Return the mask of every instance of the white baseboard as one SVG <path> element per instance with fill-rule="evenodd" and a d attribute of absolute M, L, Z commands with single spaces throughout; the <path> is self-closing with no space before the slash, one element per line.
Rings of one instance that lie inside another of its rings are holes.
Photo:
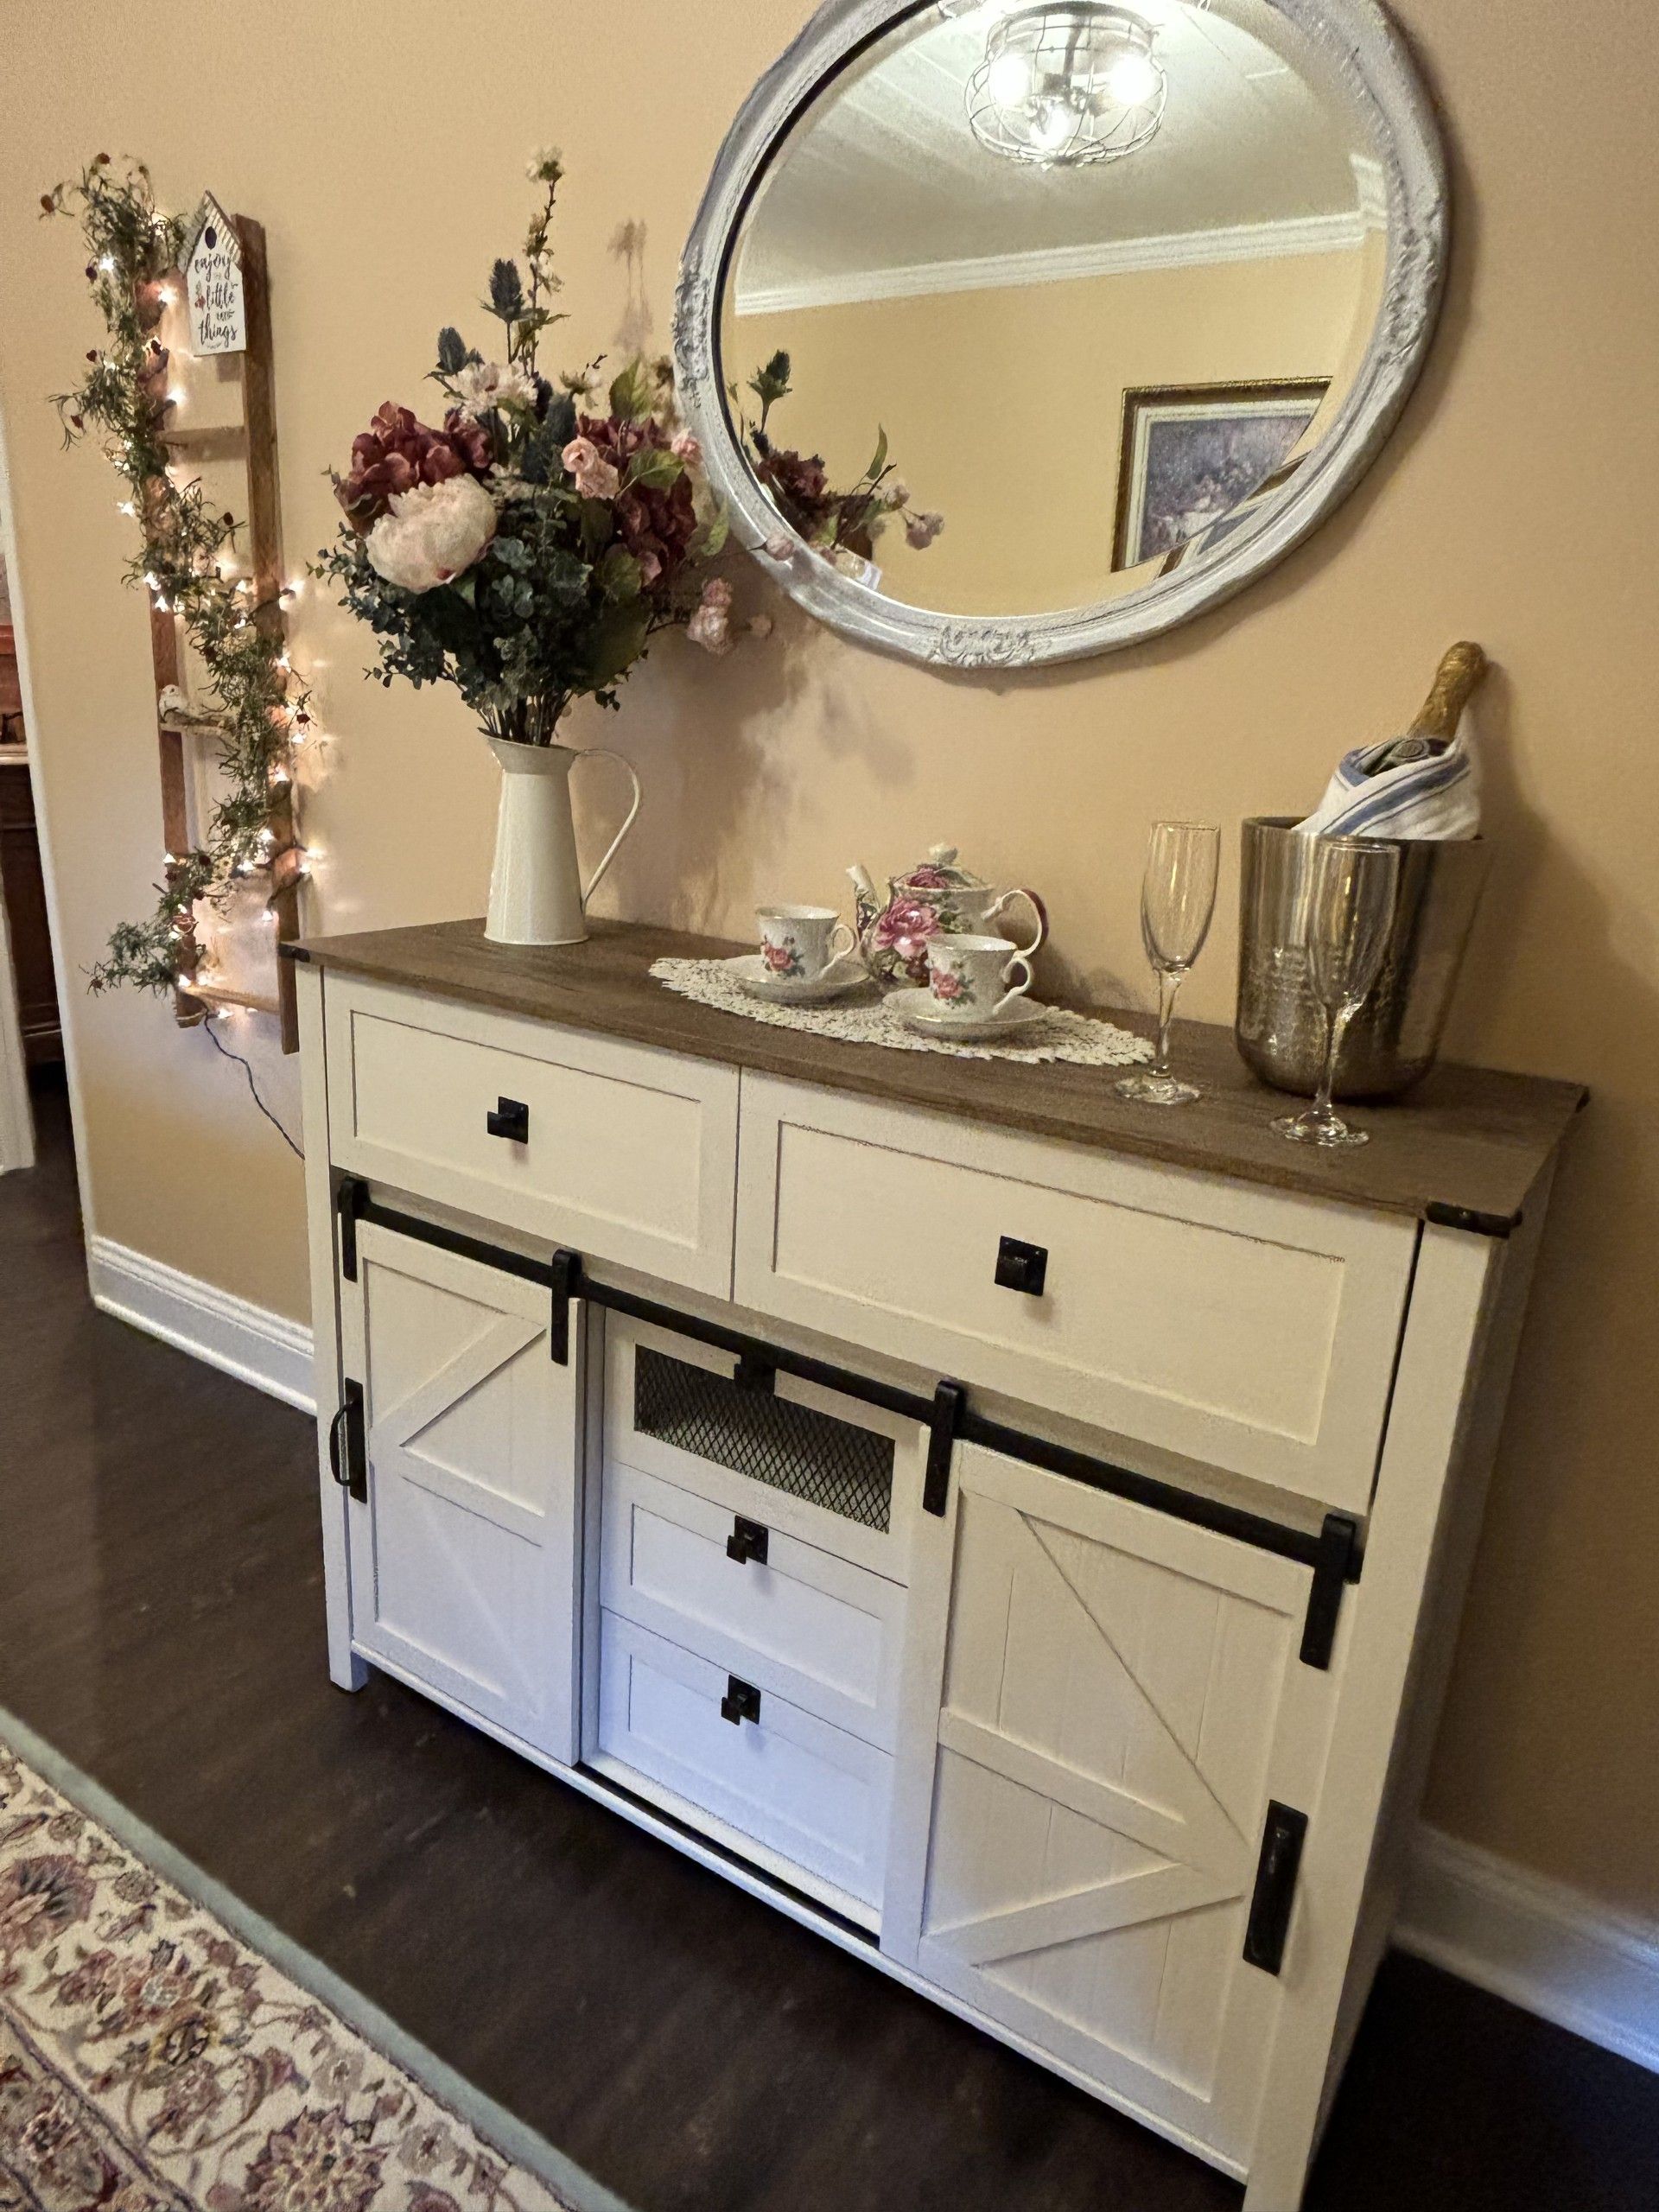
<path fill-rule="evenodd" d="M 88 1239 L 88 1270 L 95 1306 L 305 1412 L 315 1412 L 312 1332 L 307 1328 L 102 1236 Z"/>
<path fill-rule="evenodd" d="M 1659 1925 L 1620 1915 L 1580 1891 L 1530 1872 L 1425 1825 L 1419 1830 L 1394 1941 L 1405 1949 L 1645 2068 L 1659 2072 Z"/>
<path fill-rule="evenodd" d="M 1589 1897 L 1425 1826 L 1418 1834 L 1394 1941 L 1402 1948 L 1640 2065 L 1659 2072 L 1659 1926 L 1620 1916 Z M 106 1239 L 94 1236 L 88 1244 L 93 1301 L 101 1308 L 306 1412 L 315 1411 L 311 1331 Z"/>

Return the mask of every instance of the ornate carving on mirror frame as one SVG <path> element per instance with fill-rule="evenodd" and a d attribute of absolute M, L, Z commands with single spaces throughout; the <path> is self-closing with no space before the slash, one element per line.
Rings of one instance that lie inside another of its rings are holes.
<path fill-rule="evenodd" d="M 1012 668 L 1091 656 L 1159 636 L 1239 592 L 1303 541 L 1348 495 L 1384 444 L 1421 369 L 1433 332 L 1445 278 L 1449 215 L 1444 156 L 1432 105 L 1399 33 L 1376 0 L 1266 0 L 1324 55 L 1367 126 L 1387 189 L 1388 257 L 1381 302 L 1365 355 L 1335 419 L 1286 486 L 1210 555 L 1175 565 L 1140 588 L 1096 605 L 1052 613 L 964 617 L 893 601 L 811 552 L 798 537 L 791 559 L 755 555 L 798 603 L 829 626 L 863 644 L 940 667 Z M 753 184 L 806 105 L 872 38 L 926 10 L 913 0 L 828 0 L 749 95 L 722 144 L 682 258 L 672 335 L 682 410 L 702 444 L 712 483 L 731 512 L 734 535 L 754 549 L 789 531 L 756 480 L 735 437 L 724 401 L 717 332 L 721 278 Z"/>

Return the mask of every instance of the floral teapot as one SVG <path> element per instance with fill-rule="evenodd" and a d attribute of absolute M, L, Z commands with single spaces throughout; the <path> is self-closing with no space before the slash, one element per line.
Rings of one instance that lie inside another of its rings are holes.
<path fill-rule="evenodd" d="M 884 903 L 866 868 L 856 864 L 848 871 L 855 887 L 855 912 L 860 947 L 872 973 L 883 980 L 925 985 L 928 976 L 928 939 L 941 933 L 1002 934 L 996 925 L 1007 908 L 1024 900 L 1033 918 L 1033 930 L 1018 949 L 1029 957 L 1046 941 L 1048 921 L 1044 904 L 1035 893 L 1024 887 L 1001 891 L 957 865 L 957 848 L 936 844 L 922 864 L 889 880 L 888 896 Z"/>

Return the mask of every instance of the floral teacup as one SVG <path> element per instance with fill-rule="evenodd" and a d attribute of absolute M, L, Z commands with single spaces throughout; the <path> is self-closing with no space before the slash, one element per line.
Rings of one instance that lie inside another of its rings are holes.
<path fill-rule="evenodd" d="M 761 957 L 768 974 L 774 981 L 812 984 L 822 979 L 828 969 L 857 946 L 857 933 L 832 909 L 804 906 L 777 906 L 757 909 Z"/>
<path fill-rule="evenodd" d="M 994 1020 L 1032 988 L 1033 972 L 1028 958 L 1007 939 L 992 937 L 946 932 L 928 940 L 929 988 L 934 1014 L 939 1019 L 978 1023 Z"/>

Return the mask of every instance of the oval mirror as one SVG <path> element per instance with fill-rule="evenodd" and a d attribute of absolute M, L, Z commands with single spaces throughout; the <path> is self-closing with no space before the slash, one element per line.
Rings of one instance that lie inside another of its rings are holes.
<path fill-rule="evenodd" d="M 830 0 L 747 100 L 723 147 L 683 261 L 675 332 L 682 404 L 739 534 L 815 615 L 868 642 L 935 663 L 1008 665 L 1077 657 L 1154 636 L 1238 589 L 1305 537 L 1354 484 L 1396 417 L 1430 340 L 1445 259 L 1444 163 L 1427 102 L 1397 35 L 1372 0 Z"/>

